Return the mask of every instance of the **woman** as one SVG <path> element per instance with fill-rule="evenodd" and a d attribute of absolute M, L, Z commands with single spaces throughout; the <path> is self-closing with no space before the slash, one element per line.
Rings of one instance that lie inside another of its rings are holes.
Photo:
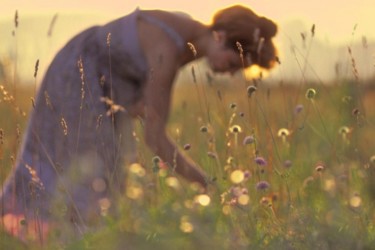
<path fill-rule="evenodd" d="M 165 130 L 170 107 L 170 98 L 173 82 L 179 68 L 200 57 L 206 57 L 213 71 L 233 73 L 242 68 L 255 64 L 265 68 L 271 68 L 275 59 L 275 49 L 271 40 L 278 30 L 272 21 L 258 16 L 249 9 L 241 6 L 234 6 L 219 11 L 214 17 L 212 25 L 207 26 L 180 14 L 156 10 L 145 11 L 137 10 L 129 15 L 102 26 L 94 27 L 82 32 L 70 41 L 57 55 L 51 64 L 41 85 L 15 169 L 4 185 L 1 203 L 4 227 L 9 232 L 20 237 L 34 235 L 41 237 L 47 230 L 49 220 L 58 216 L 54 213 L 62 205 L 67 208 L 62 216 L 73 223 L 79 231 L 85 231 L 85 226 L 94 224 L 99 216 L 103 199 L 114 202 L 124 188 L 124 164 L 134 161 L 131 118 L 137 117 L 143 120 L 146 143 L 154 153 L 177 172 L 188 180 L 206 186 L 207 176 L 197 165 L 178 151 L 176 146 L 167 135 Z"/>

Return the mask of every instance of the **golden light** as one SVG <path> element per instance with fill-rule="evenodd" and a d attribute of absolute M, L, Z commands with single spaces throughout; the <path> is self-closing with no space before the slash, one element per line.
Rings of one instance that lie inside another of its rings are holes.
<path fill-rule="evenodd" d="M 239 196 L 238 199 L 238 203 L 241 205 L 247 205 L 249 203 L 250 199 L 249 195 L 245 194 L 243 194 Z"/>
<path fill-rule="evenodd" d="M 255 79 L 260 77 L 261 76 L 263 78 L 268 76 L 269 75 L 268 71 L 263 69 L 257 65 L 253 65 L 249 67 L 245 69 L 244 70 L 244 75 L 246 79 Z"/>
<path fill-rule="evenodd" d="M 194 200 L 196 201 L 194 202 L 196 202 L 203 206 L 208 206 L 210 204 L 211 200 L 209 196 L 205 194 L 200 194 L 202 195 L 197 195 Z"/>
<path fill-rule="evenodd" d="M 134 163 L 129 166 L 129 171 L 134 174 L 140 177 L 141 177 L 145 176 L 146 172 L 144 168 L 139 164 L 138 163 Z"/>
<path fill-rule="evenodd" d="M 126 192 L 127 197 L 134 200 L 141 198 L 143 195 L 143 190 L 141 186 L 135 185 L 131 185 L 127 187 Z"/>
<path fill-rule="evenodd" d="M 244 180 L 245 176 L 243 171 L 241 170 L 236 170 L 232 172 L 230 176 L 231 181 L 235 184 L 241 183 Z"/>
<path fill-rule="evenodd" d="M 172 176 L 173 177 L 167 177 L 166 180 L 166 184 L 170 187 L 175 189 L 179 189 L 180 185 L 180 184 L 177 178 Z"/>
<path fill-rule="evenodd" d="M 180 230 L 185 233 L 189 233 L 193 232 L 194 228 L 193 224 L 189 221 L 189 217 L 187 216 L 182 216 L 180 222 Z"/>
<path fill-rule="evenodd" d="M 350 201 L 350 205 L 355 208 L 357 208 L 361 206 L 362 202 L 362 200 L 360 196 L 358 195 L 353 195 L 355 196 L 351 197 Z"/>
<path fill-rule="evenodd" d="M 228 215 L 229 215 L 231 211 L 231 207 L 228 205 L 224 205 L 222 209 L 223 214 Z"/>

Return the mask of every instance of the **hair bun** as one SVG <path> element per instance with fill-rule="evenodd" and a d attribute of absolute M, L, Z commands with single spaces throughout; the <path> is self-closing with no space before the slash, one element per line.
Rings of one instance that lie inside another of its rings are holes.
<path fill-rule="evenodd" d="M 260 30 L 260 36 L 266 38 L 264 39 L 269 39 L 276 35 L 277 31 L 277 27 L 275 23 L 269 19 L 268 19 L 264 17 L 260 17 L 258 21 L 258 23 Z"/>

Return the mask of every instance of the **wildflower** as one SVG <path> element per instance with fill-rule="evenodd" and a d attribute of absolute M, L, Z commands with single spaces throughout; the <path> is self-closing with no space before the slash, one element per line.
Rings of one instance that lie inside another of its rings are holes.
<path fill-rule="evenodd" d="M 267 161 L 262 157 L 256 157 L 255 159 L 255 163 L 261 166 L 266 166 L 267 165 Z"/>
<path fill-rule="evenodd" d="M 324 171 L 325 167 L 323 163 L 320 163 L 316 164 L 315 170 L 318 172 L 320 172 Z"/>
<path fill-rule="evenodd" d="M 261 181 L 257 183 L 256 186 L 257 190 L 261 190 L 260 191 L 268 189 L 270 186 L 270 184 L 266 181 Z"/>
<path fill-rule="evenodd" d="M 146 173 L 145 169 L 139 164 L 137 163 L 132 163 L 129 167 L 129 171 L 133 174 L 139 177 L 144 177 Z"/>
<path fill-rule="evenodd" d="M 158 164 L 161 160 L 160 157 L 156 156 L 155 155 L 152 159 L 152 161 L 154 164 Z"/>
<path fill-rule="evenodd" d="M 230 109 L 236 109 L 237 108 L 237 104 L 235 103 L 231 103 L 230 105 Z"/>
<path fill-rule="evenodd" d="M 207 155 L 211 158 L 216 159 L 217 157 L 217 155 L 213 152 L 209 151 L 208 153 L 207 151 Z"/>
<path fill-rule="evenodd" d="M 268 197 L 262 197 L 260 201 L 260 204 L 267 206 L 271 206 L 272 204 L 272 200 Z"/>
<path fill-rule="evenodd" d="M 185 144 L 183 148 L 185 149 L 183 150 L 188 150 L 192 147 L 191 146 L 190 144 Z"/>
<path fill-rule="evenodd" d="M 375 155 L 374 155 L 370 157 L 370 163 L 375 164 Z"/>
<path fill-rule="evenodd" d="M 349 144 L 348 135 L 349 134 L 351 133 L 352 129 L 351 129 L 346 126 L 341 126 L 343 127 L 340 127 L 338 132 L 340 133 L 338 134 L 341 134 L 343 141 L 347 143 L 348 144 Z"/>
<path fill-rule="evenodd" d="M 235 158 L 231 156 L 229 158 L 228 156 L 227 163 L 228 164 L 234 164 L 235 162 Z"/>
<path fill-rule="evenodd" d="M 290 160 L 285 160 L 283 164 L 285 168 L 290 168 L 292 165 L 292 161 Z"/>
<path fill-rule="evenodd" d="M 282 128 L 278 130 L 278 137 L 285 137 L 289 136 L 290 133 L 288 129 L 284 128 Z"/>
<path fill-rule="evenodd" d="M 339 128 L 339 134 L 343 134 L 342 135 L 350 133 L 351 131 L 348 127 L 344 126 L 343 126 Z"/>
<path fill-rule="evenodd" d="M 311 88 L 309 88 L 306 92 L 306 98 L 311 100 L 315 98 L 316 94 L 316 93 L 315 89 Z"/>
<path fill-rule="evenodd" d="M 243 145 L 246 145 L 251 144 L 255 142 L 255 138 L 252 136 L 246 136 L 243 141 Z"/>
<path fill-rule="evenodd" d="M 297 104 L 294 110 L 294 113 L 297 114 L 298 114 L 303 111 L 304 107 L 302 104 L 298 104 L 298 106 Z"/>
<path fill-rule="evenodd" d="M 254 86 L 250 86 L 247 88 L 247 92 L 249 99 L 251 97 L 254 92 L 256 92 L 257 88 Z"/>
<path fill-rule="evenodd" d="M 152 169 L 154 173 L 158 173 L 160 169 L 159 164 L 161 161 L 161 160 L 158 156 L 154 156 L 152 159 L 152 163 L 153 163 Z"/>
<path fill-rule="evenodd" d="M 205 126 L 201 126 L 200 129 L 201 132 L 204 133 L 208 132 L 208 128 Z"/>
<path fill-rule="evenodd" d="M 234 186 L 230 188 L 230 192 L 231 196 L 235 197 L 239 197 L 242 193 L 242 189 L 241 188 L 237 186 Z"/>
<path fill-rule="evenodd" d="M 350 199 L 350 204 L 353 208 L 357 208 L 361 206 L 362 202 L 362 200 L 359 194 L 357 193 L 355 193 Z"/>
<path fill-rule="evenodd" d="M 245 171 L 244 172 L 244 176 L 245 180 L 247 180 L 251 178 L 251 172 L 247 170 Z"/>
<path fill-rule="evenodd" d="M 352 115 L 355 116 L 361 115 L 360 114 L 360 112 L 358 108 L 354 108 L 352 111 Z"/>
<path fill-rule="evenodd" d="M 242 131 L 241 127 L 238 125 L 234 125 L 230 127 L 229 130 L 231 133 L 241 133 Z"/>

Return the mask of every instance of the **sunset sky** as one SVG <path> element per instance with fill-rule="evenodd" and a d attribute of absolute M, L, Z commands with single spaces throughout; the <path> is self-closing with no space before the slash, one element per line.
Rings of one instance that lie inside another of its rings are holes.
<path fill-rule="evenodd" d="M 209 22 L 212 14 L 216 10 L 229 5 L 238 4 L 242 4 L 251 7 L 258 13 L 269 17 L 277 21 L 282 22 L 292 19 L 301 19 L 309 23 L 315 23 L 318 31 L 319 29 L 321 34 L 329 37 L 333 42 L 338 41 L 342 41 L 350 37 L 353 27 L 358 23 L 358 32 L 371 38 L 375 38 L 375 29 L 373 28 L 375 24 L 375 0 L 315 0 L 313 1 L 289 0 L 282 1 L 278 0 L 250 0 L 244 1 L 222 0 L 180 0 L 176 1 L 166 0 L 139 0 L 135 1 L 115 0 L 104 1 L 100 0 L 57 0 L 53 1 L 47 0 L 0 0 L 1 4 L 0 15 L 2 19 L 12 17 L 16 9 L 21 13 L 25 15 L 32 14 L 36 15 L 45 13 L 83 12 L 96 14 L 110 17 L 115 17 L 123 15 L 132 11 L 138 6 L 144 9 L 151 9 L 156 8 L 170 10 L 177 10 L 187 12 L 192 16 L 204 22 Z M 95 19 L 91 21 L 95 24 Z"/>
<path fill-rule="evenodd" d="M 18 11 L 20 26 L 18 30 L 18 53 L 24 55 L 18 63 L 27 68 L 30 72 L 20 72 L 30 76 L 33 70 L 31 66 L 37 58 L 44 59 L 46 66 L 58 49 L 70 39 L 73 35 L 87 27 L 97 24 L 102 24 L 129 13 L 138 7 L 142 9 L 161 9 L 185 12 L 204 23 L 209 23 L 213 14 L 219 9 L 236 4 L 240 4 L 250 7 L 257 13 L 273 20 L 280 26 L 277 38 L 282 49 L 289 50 L 291 44 L 287 44 L 287 40 L 300 44 L 300 32 L 309 32 L 311 26 L 315 23 L 316 37 L 323 45 L 346 47 L 354 42 L 359 44 L 364 36 L 369 43 L 375 41 L 375 0 L 316 0 L 312 1 L 296 0 L 250 0 L 244 1 L 222 0 L 179 0 L 175 1 L 167 0 L 139 0 L 135 1 L 115 0 L 104 1 L 99 0 L 0 0 L 1 7 L 0 11 L 0 56 L 9 54 L 9 50 L 15 50 L 14 42 L 11 35 L 15 11 Z M 333 57 L 343 57 L 331 49 L 332 55 L 325 54 L 326 65 L 321 64 L 321 55 L 315 54 L 317 62 L 314 66 L 317 71 L 319 66 L 321 75 L 329 68 L 328 74 L 332 75 L 332 69 L 337 59 Z M 54 14 L 60 15 L 57 22 L 56 32 L 51 40 L 46 38 L 46 30 Z M 365 58 L 361 55 L 364 62 L 372 73 L 375 55 L 372 50 L 372 54 Z M 290 72 L 295 72 L 295 61 L 290 61 Z M 33 23 L 33 19 L 40 19 L 44 17 L 43 21 Z M 310 62 L 314 62 L 314 53 L 311 53 Z M 288 65 L 284 64 L 285 71 Z M 2 24 L 7 22 L 7 26 Z"/>

